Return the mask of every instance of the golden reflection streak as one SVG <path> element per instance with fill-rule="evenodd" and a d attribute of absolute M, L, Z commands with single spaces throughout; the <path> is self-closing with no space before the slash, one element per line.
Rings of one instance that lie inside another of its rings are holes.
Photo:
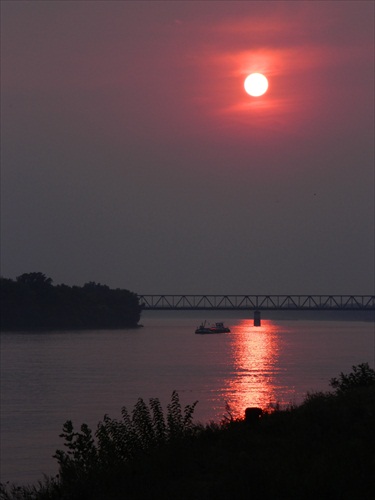
<path fill-rule="evenodd" d="M 278 343 L 277 326 L 270 321 L 262 320 L 261 327 L 254 327 L 252 318 L 240 321 L 231 328 L 232 344 L 232 355 L 235 372 L 226 382 L 227 403 L 234 418 L 243 417 L 246 407 L 259 407 L 263 409 L 269 408 L 271 403 L 276 403 L 276 390 L 275 371 L 277 371 L 276 365 L 278 358 Z"/>

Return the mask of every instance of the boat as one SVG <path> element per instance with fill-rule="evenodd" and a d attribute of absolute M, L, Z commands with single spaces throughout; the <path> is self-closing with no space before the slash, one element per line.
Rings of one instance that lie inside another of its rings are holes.
<path fill-rule="evenodd" d="M 206 326 L 206 321 L 200 325 L 195 331 L 196 334 L 206 334 L 225 333 L 229 333 L 230 329 L 227 327 L 225 327 L 223 322 L 217 322 L 212 325 L 210 325 Z"/>

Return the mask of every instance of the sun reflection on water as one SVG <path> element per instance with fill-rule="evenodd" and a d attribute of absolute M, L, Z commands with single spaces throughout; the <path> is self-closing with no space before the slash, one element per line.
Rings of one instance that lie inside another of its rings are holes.
<path fill-rule="evenodd" d="M 235 371 L 226 381 L 225 391 L 228 404 L 233 417 L 242 417 L 246 407 L 256 406 L 264 409 L 276 402 L 276 376 L 278 372 L 277 364 L 279 347 L 279 338 L 277 334 L 277 326 L 270 321 L 263 320 L 260 327 L 253 327 L 253 320 L 241 320 L 231 328 L 231 337 L 232 341 L 231 350 L 233 366 Z"/>

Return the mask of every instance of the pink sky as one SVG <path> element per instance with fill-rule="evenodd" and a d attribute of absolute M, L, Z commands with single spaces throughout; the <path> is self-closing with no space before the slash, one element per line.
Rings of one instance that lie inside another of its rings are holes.
<path fill-rule="evenodd" d="M 3 275 L 13 277 L 27 271 L 43 271 L 57 282 L 79 284 L 91 280 L 146 293 L 374 293 L 374 155 L 374 3 L 365 1 L 171 2 L 18 2 L 2 2 L 2 77 Z M 250 72 L 263 72 L 269 80 L 269 91 L 261 98 L 250 98 L 243 89 L 243 81 Z"/>

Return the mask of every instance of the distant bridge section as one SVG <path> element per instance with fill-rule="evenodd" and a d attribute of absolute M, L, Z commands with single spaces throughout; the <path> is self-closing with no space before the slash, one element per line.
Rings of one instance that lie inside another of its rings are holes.
<path fill-rule="evenodd" d="M 235 310 L 239 311 L 248 310 L 313 310 L 324 311 L 328 310 L 341 311 L 347 310 L 354 311 L 366 311 L 375 310 L 375 296 L 369 295 L 138 295 L 139 301 L 143 306 L 143 310 Z"/>
<path fill-rule="evenodd" d="M 260 326 L 260 311 L 293 311 L 375 311 L 375 296 L 369 295 L 138 295 L 139 301 L 144 310 L 162 311 L 183 310 L 199 311 L 212 310 L 254 311 L 254 322 L 255 326 Z"/>

